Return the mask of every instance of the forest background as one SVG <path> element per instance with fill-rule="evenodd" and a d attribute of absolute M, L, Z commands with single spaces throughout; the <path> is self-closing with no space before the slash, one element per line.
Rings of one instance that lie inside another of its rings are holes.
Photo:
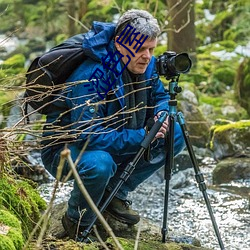
<path fill-rule="evenodd" d="M 45 0 L 41 1 L 23 0 L 0 0 L 1 25 L 0 32 L 4 37 L 0 42 L 0 61 L 1 65 L 0 78 L 0 101 L 1 105 L 14 98 L 20 90 L 16 86 L 23 86 L 25 81 L 25 73 L 30 62 L 38 55 L 69 37 L 78 33 L 83 33 L 90 29 L 94 20 L 111 22 L 115 22 L 121 13 L 132 8 L 145 9 L 152 13 L 159 21 L 162 31 L 154 56 L 158 56 L 166 51 L 188 52 L 192 59 L 193 66 L 189 74 L 181 76 L 180 81 L 189 83 L 191 88 L 196 90 L 200 105 L 212 105 L 213 109 L 207 116 L 211 115 L 211 120 L 218 118 L 226 118 L 232 120 L 248 119 L 250 114 L 250 105 L 248 99 L 250 89 L 249 62 L 250 51 L 249 46 L 250 30 L 249 26 L 250 18 L 250 3 L 246 0 L 235 1 L 231 0 L 225 1 L 215 0 L 193 1 L 195 0 L 179 1 L 170 0 L 166 1 L 153 0 L 135 1 L 115 1 L 111 0 L 99 1 L 93 0 L 89 1 L 83 0 Z M 1 128 L 6 125 L 5 120 L 10 110 L 11 105 L 3 105 L 1 109 L 3 115 Z M 5 45 L 13 39 L 18 39 L 19 43 L 12 51 L 8 50 Z M 234 111 L 225 113 L 221 112 L 221 108 L 229 105 L 234 106 Z"/>

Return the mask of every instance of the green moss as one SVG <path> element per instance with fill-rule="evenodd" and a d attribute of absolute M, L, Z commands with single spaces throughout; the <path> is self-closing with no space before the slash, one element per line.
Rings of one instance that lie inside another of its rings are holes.
<path fill-rule="evenodd" d="M 209 104 L 215 107 L 220 107 L 221 109 L 223 102 L 224 104 L 224 101 L 223 97 L 219 96 L 218 97 L 214 97 L 207 95 L 201 95 L 199 98 L 199 100 L 201 104 L 204 103 Z"/>
<path fill-rule="evenodd" d="M 23 68 L 25 63 L 25 58 L 23 54 L 18 54 L 14 55 L 3 62 L 2 67 L 3 71 L 5 69 L 14 68 L 12 67 L 19 68 Z"/>
<path fill-rule="evenodd" d="M 25 80 L 25 71 L 26 73 L 25 66 L 25 56 L 22 54 L 16 54 L 6 60 L 1 64 L 0 83 L 1 85 L 5 85 L 6 84 L 9 86 L 18 86 L 22 84 Z"/>
<path fill-rule="evenodd" d="M 213 141 L 214 143 L 215 137 L 223 144 L 227 144 L 229 148 L 228 150 L 233 150 L 234 145 L 229 141 L 230 137 L 224 135 L 227 135 L 233 131 L 235 135 L 235 137 L 239 142 L 246 143 L 250 141 L 250 133 L 245 133 L 245 131 L 249 130 L 250 126 L 250 120 L 244 120 L 242 121 L 234 122 L 223 125 L 215 125 L 211 127 L 210 132 L 210 142 L 209 146 L 212 151 L 214 148 Z"/>
<path fill-rule="evenodd" d="M 17 216 L 15 216 L 6 210 L 1 209 L 0 212 L 0 221 L 4 224 L 11 227 L 18 229 L 16 230 L 21 230 L 21 225 L 20 221 L 15 217 Z"/>
<path fill-rule="evenodd" d="M 22 247 L 24 244 L 23 236 L 22 235 L 22 231 L 20 230 L 21 231 L 16 231 L 16 229 L 12 228 L 11 228 L 7 236 L 11 239 L 14 245 L 17 250 L 22 248 Z"/>
<path fill-rule="evenodd" d="M 11 91 L 0 91 L 0 106 L 1 110 L 3 110 L 3 106 L 4 104 L 8 105 L 5 103 L 12 101 L 10 100 L 14 100 L 16 97 L 16 93 L 15 93 Z M 11 106 L 9 103 L 8 106 Z"/>
<path fill-rule="evenodd" d="M 206 104 L 213 106 L 212 113 L 208 114 L 207 118 L 213 121 L 220 118 L 223 119 L 227 119 L 233 121 L 237 121 L 242 120 L 250 118 L 249 117 L 246 110 L 242 107 L 240 105 L 237 101 L 232 91 L 226 91 L 226 92 L 220 95 L 216 95 L 212 96 L 207 94 L 208 93 L 199 93 L 198 97 L 199 99 L 199 105 Z M 231 113 L 229 108 L 228 112 L 225 114 L 226 111 L 228 111 L 224 108 L 228 106 L 233 107 Z"/>
<path fill-rule="evenodd" d="M 12 214 L 9 211 L 1 209 L 0 212 L 0 224 L 10 227 L 8 230 L 8 233 L 5 235 L 0 235 L 0 249 L 21 249 L 24 243 L 23 237 L 22 234 L 21 224 L 19 220 Z"/>
<path fill-rule="evenodd" d="M 35 224 L 39 220 L 41 213 L 40 215 L 40 211 L 45 209 L 46 205 L 45 201 L 40 197 L 38 193 L 31 185 L 26 182 L 22 180 L 15 180 L 7 176 L 3 176 L 5 177 L 0 179 L 0 206 L 4 207 L 13 213 L 21 222 L 23 232 L 25 239 L 33 229 Z"/>
<path fill-rule="evenodd" d="M 238 121 L 240 122 L 230 123 L 225 125 L 219 126 L 221 125 L 215 126 L 215 128 L 214 133 L 218 133 L 227 131 L 233 129 L 241 130 L 242 129 L 249 128 L 250 126 L 250 121 Z"/>
<path fill-rule="evenodd" d="M 85 250 L 98 250 L 99 248 L 99 247 L 92 243 L 90 246 L 90 244 L 85 246 L 84 247 Z M 67 248 L 67 250 L 68 250 L 68 249 Z"/>
<path fill-rule="evenodd" d="M 204 249 L 206 248 L 198 247 L 192 245 L 180 243 L 170 242 L 166 243 L 162 243 L 161 241 L 150 240 L 146 241 L 148 240 L 140 241 L 139 239 L 138 249 L 141 250 L 153 250 L 151 249 L 158 250 L 195 250 Z M 119 238 L 118 239 L 124 250 L 133 250 L 134 248 L 135 242 L 133 239 L 129 239 Z M 107 242 L 112 244 L 113 246 L 113 241 L 110 237 L 107 241 Z"/>
<path fill-rule="evenodd" d="M 216 79 L 222 83 L 223 83 L 229 86 L 232 86 L 234 82 L 235 74 L 235 70 L 233 69 L 231 69 L 227 67 L 222 67 L 220 68 L 219 68 L 214 71 L 214 76 L 213 74 L 214 79 Z"/>
<path fill-rule="evenodd" d="M 68 36 L 65 34 L 60 34 L 56 36 L 55 41 L 56 45 L 58 45 L 63 42 L 67 39 L 68 39 Z"/>
<path fill-rule="evenodd" d="M 1 235 L 0 233 L 0 249 L 7 250 L 16 250 L 15 246 L 12 240 L 6 235 Z"/>
<path fill-rule="evenodd" d="M 237 45 L 234 40 L 222 40 L 224 41 L 220 41 L 219 44 L 221 46 L 227 51 L 230 52 L 234 51 Z"/>

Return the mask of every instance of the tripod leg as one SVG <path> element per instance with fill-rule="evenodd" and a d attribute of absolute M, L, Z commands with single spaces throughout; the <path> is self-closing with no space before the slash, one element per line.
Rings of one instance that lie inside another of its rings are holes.
<path fill-rule="evenodd" d="M 128 164 L 121 175 L 118 183 L 100 209 L 99 209 L 101 213 L 105 210 L 116 194 L 122 185 L 130 176 L 134 170 L 136 165 L 152 141 L 162 125 L 162 124 L 165 120 L 167 116 L 167 112 L 163 112 L 159 118 L 155 123 L 149 133 L 144 139 L 141 144 L 141 147 L 136 155 L 133 160 L 133 161 Z M 87 228 L 82 234 L 83 241 L 85 240 L 91 231 L 97 219 L 96 215 L 90 224 Z"/>
<path fill-rule="evenodd" d="M 170 180 L 172 175 L 172 171 L 174 163 L 174 124 L 175 120 L 174 116 L 170 114 L 168 120 L 169 118 L 169 129 L 168 134 L 166 140 L 166 144 L 167 152 L 165 166 L 165 188 L 164 207 L 163 221 L 162 232 L 162 242 L 165 243 L 166 241 L 166 237 L 168 230 L 167 226 L 168 214 L 168 208 L 169 192 L 169 188 Z"/>
<path fill-rule="evenodd" d="M 206 190 L 206 184 L 205 184 L 203 175 L 200 170 L 198 164 L 197 160 L 194 153 L 190 140 L 188 131 L 187 130 L 183 114 L 180 112 L 178 112 L 177 115 L 178 120 L 184 137 L 189 155 L 194 168 L 196 180 L 199 186 L 199 188 L 202 193 L 208 210 L 213 226 L 216 235 L 220 246 L 221 250 L 224 250 L 225 248 L 223 244 L 219 230 L 213 213 L 212 209 Z"/>

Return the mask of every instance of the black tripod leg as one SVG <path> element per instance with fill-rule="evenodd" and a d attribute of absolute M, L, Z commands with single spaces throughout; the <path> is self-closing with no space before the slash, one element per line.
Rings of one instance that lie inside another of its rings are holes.
<path fill-rule="evenodd" d="M 188 131 L 187 130 L 183 114 L 180 112 L 178 112 L 177 115 L 178 120 L 184 137 L 189 155 L 194 168 L 196 180 L 199 186 L 199 188 L 202 193 L 208 210 L 213 226 L 215 232 L 220 246 L 221 250 L 224 250 L 225 248 L 223 244 L 219 230 L 213 213 L 212 209 L 206 190 L 206 184 L 205 184 L 203 175 L 200 170 L 198 164 L 197 160 L 194 153 L 190 140 Z"/>
<path fill-rule="evenodd" d="M 170 180 L 172 175 L 172 171 L 174 163 L 174 124 L 175 120 L 174 116 L 170 114 L 168 118 L 169 120 L 169 129 L 168 134 L 166 140 L 166 146 L 167 152 L 165 164 L 165 188 L 164 207 L 163 221 L 162 232 L 162 242 L 165 243 L 166 241 L 166 237 L 168 230 L 167 225 L 169 224 L 167 223 L 168 217 L 168 208 L 169 192 L 169 188 Z"/>
<path fill-rule="evenodd" d="M 133 161 L 128 164 L 121 175 L 118 183 L 112 191 L 100 209 L 99 209 L 101 213 L 105 210 L 116 194 L 125 181 L 127 180 L 134 170 L 138 162 L 155 137 L 155 136 L 161 127 L 167 116 L 167 112 L 162 112 L 162 113 L 159 118 L 155 123 L 149 133 L 142 142 L 141 144 L 141 148 L 140 149 L 134 158 Z M 82 233 L 83 241 L 87 238 L 93 227 L 97 219 L 96 215 L 86 230 Z"/>

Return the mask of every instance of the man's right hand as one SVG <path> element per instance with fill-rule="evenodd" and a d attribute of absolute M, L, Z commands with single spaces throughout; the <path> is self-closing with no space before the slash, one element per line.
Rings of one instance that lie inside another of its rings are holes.
<path fill-rule="evenodd" d="M 166 134 L 169 130 L 169 122 L 168 115 L 167 117 L 163 123 L 161 127 L 157 133 L 155 137 L 156 138 L 154 139 L 165 138 Z M 157 121 L 160 116 L 160 115 L 162 112 L 162 111 L 158 113 L 154 118 L 155 122 Z"/>

